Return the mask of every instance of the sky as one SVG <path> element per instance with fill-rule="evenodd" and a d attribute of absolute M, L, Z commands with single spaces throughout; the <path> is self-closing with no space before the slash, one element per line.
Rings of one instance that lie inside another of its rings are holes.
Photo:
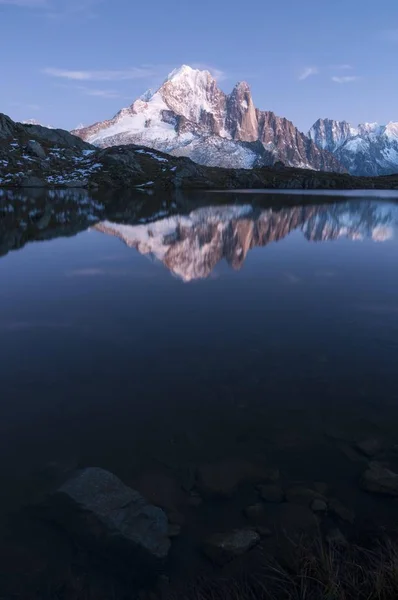
<path fill-rule="evenodd" d="M 211 70 L 224 92 L 230 92 L 236 82 L 244 80 L 251 86 L 254 103 L 258 108 L 272 111 L 291 120 L 302 131 L 307 131 L 318 118 L 330 118 L 357 123 L 398 121 L 398 0 L 277 0 L 252 0 L 246 3 L 236 0 L 36 0 L 0 0 L 0 53 L 0 110 L 15 120 L 35 119 L 43 124 L 69 129 L 112 117 L 121 108 L 128 105 L 149 88 L 156 89 L 173 69 L 183 64 Z"/>

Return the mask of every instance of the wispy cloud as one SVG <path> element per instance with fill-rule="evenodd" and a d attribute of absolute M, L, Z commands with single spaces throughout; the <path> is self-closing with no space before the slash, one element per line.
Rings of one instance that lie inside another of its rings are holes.
<path fill-rule="evenodd" d="M 332 76 L 331 79 L 333 82 L 341 84 L 349 83 L 357 81 L 361 78 L 358 76 L 352 75 L 354 76 Z"/>
<path fill-rule="evenodd" d="M 121 92 L 113 89 L 96 88 L 92 88 L 88 86 L 84 85 L 79 85 L 72 82 L 64 83 L 60 83 L 56 82 L 58 83 L 54 83 L 54 87 L 63 89 L 67 89 L 70 92 L 75 90 L 86 96 L 97 97 L 107 99 L 113 99 L 117 98 L 122 99 L 127 99 L 131 101 L 131 97 L 123 95 Z"/>
<path fill-rule="evenodd" d="M 214 66 L 204 63 L 194 63 L 190 66 L 195 69 L 205 70 L 209 71 L 214 78 L 219 82 L 226 80 L 228 77 L 226 73 L 222 70 Z"/>
<path fill-rule="evenodd" d="M 8 5 L 21 7 L 34 8 L 48 8 L 49 4 L 48 0 L 0 0 L 0 5 Z"/>
<path fill-rule="evenodd" d="M 305 80 L 311 76 L 313 76 L 319 74 L 319 70 L 318 67 L 313 66 L 309 66 L 304 68 L 299 75 L 298 78 L 301 81 Z"/>
<path fill-rule="evenodd" d="M 40 14 L 44 13 L 45 17 L 57 19 L 76 15 L 92 18 L 96 16 L 95 10 L 97 6 L 103 2 L 103 0 L 25 0 L 0 0 L 0 5 L 5 5 L 23 8 L 36 9 L 40 9 Z"/>
<path fill-rule="evenodd" d="M 86 87 L 82 86 L 78 86 L 78 88 L 84 95 L 108 99 L 123 98 L 122 94 L 114 90 L 100 89 L 93 89 Z"/>
<path fill-rule="evenodd" d="M 86 95 L 108 99 L 120 98 L 122 96 L 117 92 L 111 90 L 87 89 L 82 92 Z"/>
<path fill-rule="evenodd" d="M 379 32 L 378 37 L 383 40 L 388 42 L 397 43 L 398 43 L 398 28 L 393 28 L 395 29 L 390 29 L 384 30 Z"/>
<path fill-rule="evenodd" d="M 334 70 L 351 70 L 353 69 L 352 65 L 345 63 L 341 64 L 331 65 L 331 67 L 330 68 Z"/>
<path fill-rule="evenodd" d="M 293 273 L 289 272 L 287 272 L 283 274 L 285 281 L 286 282 L 292 284 L 297 284 L 302 282 L 302 279 Z"/>
<path fill-rule="evenodd" d="M 66 2 L 63 0 L 51 0 L 51 6 L 52 10 L 47 11 L 47 17 L 54 19 L 61 19 L 71 17 L 76 17 L 95 18 L 98 16 L 96 10 L 99 5 L 104 1 L 102 0 L 69 0 Z"/>
<path fill-rule="evenodd" d="M 151 68 L 137 67 L 133 67 L 123 70 L 70 70 L 55 68 L 45 68 L 42 72 L 49 76 L 77 81 L 118 81 L 139 79 L 143 79 L 154 76 L 155 72 Z"/>
<path fill-rule="evenodd" d="M 72 277 L 93 277 L 106 275 L 106 270 L 105 270 L 101 268 L 96 268 L 92 267 L 94 268 L 84 268 L 73 270 L 70 271 L 66 273 L 67 276 Z"/>

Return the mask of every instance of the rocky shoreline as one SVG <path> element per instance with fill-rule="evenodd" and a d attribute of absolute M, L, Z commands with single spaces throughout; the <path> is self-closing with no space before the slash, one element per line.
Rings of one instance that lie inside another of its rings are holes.
<path fill-rule="evenodd" d="M 261 582 L 267 594 L 272 591 L 277 573 L 282 582 L 289 575 L 291 587 L 296 578 L 309 577 L 308 571 L 301 571 L 308 560 L 327 582 L 348 561 L 362 552 L 362 565 L 368 560 L 379 569 L 379 580 L 371 570 L 361 584 L 368 590 L 379 581 L 379 586 L 387 585 L 387 564 L 394 563 L 394 532 L 366 524 L 327 482 L 290 480 L 278 467 L 263 461 L 230 457 L 196 466 L 183 478 L 169 471 L 145 472 L 125 483 L 110 471 L 96 467 L 69 467 L 53 464 L 42 473 L 47 490 L 38 501 L 20 510 L 13 518 L 23 526 L 22 539 L 12 531 L 13 540 L 4 566 L 13 558 L 14 543 L 27 546 L 22 562 L 8 571 L 6 579 L 15 593 L 18 589 L 12 576 L 15 569 L 29 569 L 20 597 L 35 598 L 33 588 L 42 594 L 41 576 L 55 598 L 75 598 L 76 586 L 87 586 L 87 590 L 98 589 L 92 597 L 88 592 L 84 597 L 107 598 L 111 587 L 114 598 L 127 600 L 173 598 L 183 589 L 183 597 L 190 597 L 188 589 L 203 589 L 202 597 L 214 598 L 214 589 L 227 590 L 230 585 L 244 586 L 239 597 L 246 597 L 247 586 Z M 394 502 L 398 496 L 398 474 L 387 465 L 395 450 L 383 438 L 360 438 L 349 445 L 351 459 L 358 462 L 362 475 L 356 483 L 359 493 Z M 29 529 L 34 526 L 35 544 L 43 573 L 33 572 L 37 566 L 36 562 L 31 566 Z M 187 542 L 193 546 L 195 557 L 188 555 L 193 564 L 191 572 L 183 573 Z M 202 528 L 210 513 L 220 514 L 225 511 L 234 515 L 234 519 L 212 519 L 212 525 Z M 55 566 L 58 559 L 62 562 L 60 573 Z M 37 546 L 38 531 L 44 538 Z M 322 572 L 326 559 L 330 567 Z M 246 498 L 254 499 L 248 505 Z"/>
<path fill-rule="evenodd" d="M 99 149 L 62 130 L 50 129 L 36 125 L 24 125 L 14 122 L 7 116 L 0 114 L 0 188 L 20 188 L 24 187 L 45 188 L 135 189 L 143 191 L 164 190 L 292 189 L 346 190 L 351 189 L 398 189 L 398 174 L 380 177 L 354 177 L 347 174 L 323 172 L 285 167 L 281 162 L 269 167 L 250 169 L 228 169 L 201 166 L 184 157 L 176 157 L 141 146 L 128 145 Z"/>

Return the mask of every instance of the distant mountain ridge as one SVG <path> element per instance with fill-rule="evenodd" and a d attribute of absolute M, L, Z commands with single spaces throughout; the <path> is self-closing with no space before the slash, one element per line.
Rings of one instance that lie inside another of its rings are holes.
<path fill-rule="evenodd" d="M 129 106 L 121 110 L 111 119 L 96 123 L 90 126 L 73 130 L 73 133 L 89 143 L 102 147 L 124 144 L 139 144 L 179 156 L 185 156 L 202 165 L 230 168 L 252 168 L 272 165 L 279 161 L 288 166 L 325 171 L 346 172 L 338 160 L 328 151 L 317 146 L 309 137 L 302 133 L 287 119 L 276 116 L 273 112 L 259 110 L 254 105 L 249 86 L 246 82 L 239 82 L 229 95 L 218 88 L 216 81 L 209 72 L 196 69 L 184 65 L 171 73 L 156 92 L 148 91 Z"/>
<path fill-rule="evenodd" d="M 347 170 L 351 175 L 364 176 L 389 175 L 398 173 L 398 122 L 391 122 L 384 126 L 377 123 L 369 123 L 361 124 L 356 127 L 351 126 L 348 122 L 329 119 L 318 119 L 307 134 L 319 148 L 333 153 L 336 158 Z"/>

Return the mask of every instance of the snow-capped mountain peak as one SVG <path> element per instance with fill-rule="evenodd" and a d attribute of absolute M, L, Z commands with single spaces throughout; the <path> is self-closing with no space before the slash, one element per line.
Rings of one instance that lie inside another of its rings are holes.
<path fill-rule="evenodd" d="M 357 128 L 356 129 L 357 135 L 379 135 L 381 129 L 380 125 L 376 122 L 372 122 L 374 123 L 369 123 L 359 124 Z"/>
<path fill-rule="evenodd" d="M 388 138 L 395 140 L 398 140 L 398 122 L 394 122 L 391 121 L 386 125 L 384 133 Z"/>
<path fill-rule="evenodd" d="M 155 93 L 148 92 L 139 98 L 129 107 L 120 111 L 113 118 L 73 132 L 84 140 L 102 147 L 134 143 L 177 155 L 190 157 L 194 161 L 204 165 L 237 168 L 251 168 L 255 166 L 271 165 L 278 161 L 291 166 L 341 172 L 343 167 L 327 152 L 318 149 L 315 144 L 295 128 L 292 123 L 269 112 L 256 109 L 253 102 L 249 85 L 245 82 L 238 83 L 229 95 L 218 87 L 215 79 L 208 70 L 194 69 L 184 64 L 170 73 Z"/>
<path fill-rule="evenodd" d="M 177 81 L 182 78 L 191 82 L 191 84 L 196 84 L 197 77 L 198 78 L 212 77 L 209 71 L 205 70 L 196 69 L 184 64 L 170 72 L 165 81 Z"/>

